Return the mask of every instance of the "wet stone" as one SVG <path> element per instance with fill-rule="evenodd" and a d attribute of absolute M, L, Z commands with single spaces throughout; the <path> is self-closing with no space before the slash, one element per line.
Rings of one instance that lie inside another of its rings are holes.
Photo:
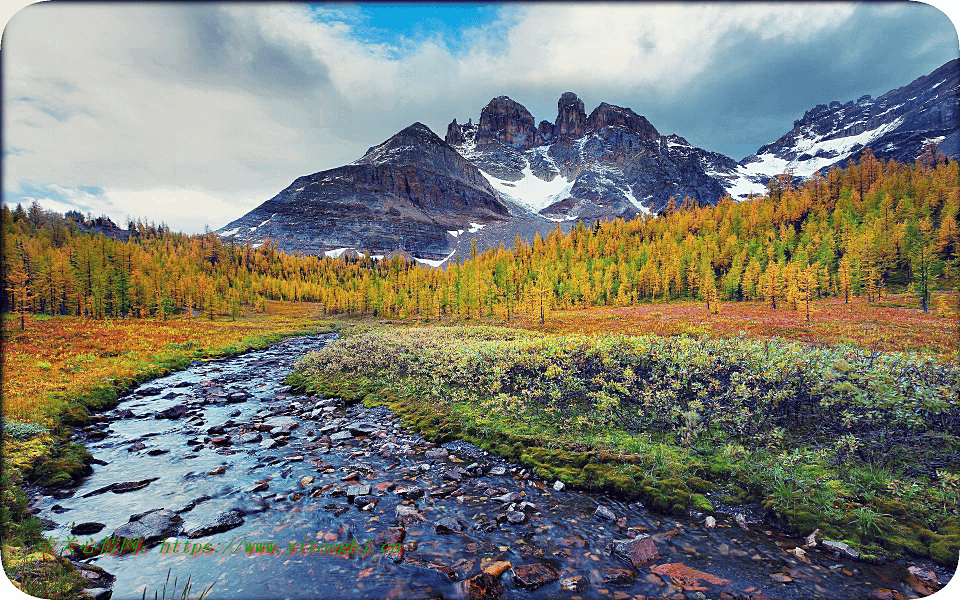
<path fill-rule="evenodd" d="M 76 525 L 70 529 L 72 535 L 85 535 L 97 533 L 105 528 L 105 524 L 97 522 L 85 522 Z"/>
<path fill-rule="evenodd" d="M 130 492 L 144 488 L 150 483 L 159 479 L 160 478 L 156 477 L 138 481 L 116 483 L 111 485 L 109 491 L 110 491 L 116 494 Z"/>
<path fill-rule="evenodd" d="M 160 411 L 155 414 L 155 419 L 165 419 L 176 420 L 182 418 L 190 409 L 184 404 L 177 404 L 167 409 Z"/>
<path fill-rule="evenodd" d="M 589 582 L 586 577 L 579 575 L 574 575 L 563 578 L 560 582 L 561 588 L 567 591 L 579 592 L 584 590 L 589 586 Z"/>
<path fill-rule="evenodd" d="M 168 537 L 175 536 L 180 530 L 183 521 L 181 517 L 172 511 L 164 509 L 150 511 L 136 520 L 126 524 L 114 530 L 110 537 L 131 539 L 142 538 L 144 546 L 154 545 Z"/>
<path fill-rule="evenodd" d="M 395 510 L 395 516 L 397 521 L 402 524 L 407 524 L 425 521 L 425 517 L 415 507 L 406 505 L 398 505 Z"/>
<path fill-rule="evenodd" d="M 354 437 L 352 433 L 348 431 L 340 431 L 330 436 L 331 441 L 336 442 L 348 440 Z"/>
<path fill-rule="evenodd" d="M 480 573 L 459 584 L 459 596 L 467 600 L 498 600 L 503 594 L 504 590 L 497 577 L 488 573 Z"/>
<path fill-rule="evenodd" d="M 604 506 L 598 506 L 594 514 L 596 516 L 604 520 L 615 522 L 617 519 L 616 515 L 608 508 Z"/>
<path fill-rule="evenodd" d="M 128 446 L 127 451 L 129 452 L 133 452 L 145 449 L 147 447 L 143 442 L 139 441 Z"/>
<path fill-rule="evenodd" d="M 547 584 L 559 579 L 559 574 L 551 568 L 541 563 L 531 563 L 533 564 L 520 565 L 512 567 L 513 577 L 516 584 L 520 587 L 530 591 L 535 590 Z"/>
<path fill-rule="evenodd" d="M 192 528 L 186 532 L 187 538 L 197 538 L 229 530 L 243 524 L 244 520 L 240 513 L 236 511 L 226 511 L 215 516 L 212 522 Z"/>
<path fill-rule="evenodd" d="M 436 532 L 440 534 L 453 533 L 458 533 L 465 530 L 466 526 L 457 519 L 453 517 L 442 517 L 436 524 L 435 527 Z"/>
<path fill-rule="evenodd" d="M 239 440 L 242 443 L 258 443 L 262 441 L 262 437 L 259 433 L 253 432 L 242 434 Z"/>
<path fill-rule="evenodd" d="M 612 544 L 612 553 L 629 561 L 633 566 L 638 568 L 651 560 L 659 557 L 659 552 L 653 539 L 648 535 L 643 534 L 630 540 L 615 540 Z"/>
<path fill-rule="evenodd" d="M 356 497 L 361 496 L 369 495 L 371 492 L 371 485 L 353 485 L 348 487 L 346 493 L 348 501 L 352 502 Z"/>
<path fill-rule="evenodd" d="M 629 586 L 634 582 L 635 577 L 632 571 L 626 569 L 616 568 L 607 568 L 602 570 L 602 582 L 607 585 L 624 586 Z"/>
<path fill-rule="evenodd" d="M 828 550 L 838 555 L 855 560 L 860 558 L 860 553 L 845 543 L 826 539 L 823 539 L 821 543 L 824 549 Z"/>

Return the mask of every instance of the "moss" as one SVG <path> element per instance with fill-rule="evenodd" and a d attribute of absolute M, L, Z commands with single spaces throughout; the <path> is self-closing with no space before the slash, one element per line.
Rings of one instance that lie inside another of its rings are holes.
<path fill-rule="evenodd" d="M 703 495 L 698 493 L 692 496 L 693 508 L 699 511 L 704 512 L 712 512 L 714 509 L 712 503 Z"/>
<path fill-rule="evenodd" d="M 92 457 L 81 444 L 70 443 L 54 451 L 50 458 L 38 465 L 33 474 L 37 485 L 44 487 L 61 487 L 79 479 L 90 472 L 89 464 Z"/>
<path fill-rule="evenodd" d="M 929 555 L 932 560 L 944 566 L 951 567 L 955 567 L 958 563 L 958 558 L 960 558 L 960 539 L 943 537 L 941 539 L 930 544 L 929 549 Z"/>

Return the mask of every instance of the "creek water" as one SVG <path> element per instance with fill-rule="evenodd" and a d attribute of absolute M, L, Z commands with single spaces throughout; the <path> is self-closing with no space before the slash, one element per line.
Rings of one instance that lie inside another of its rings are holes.
<path fill-rule="evenodd" d="M 385 408 L 370 410 L 294 393 L 283 382 L 299 357 L 328 343 L 334 335 L 287 339 L 267 349 L 198 365 L 143 385 L 77 436 L 99 462 L 78 487 L 36 498 L 37 515 L 53 522 L 46 533 L 62 545 L 75 525 L 92 522 L 96 533 L 75 535 L 78 542 L 100 541 L 141 513 L 160 509 L 160 539 L 140 553 L 78 557 L 110 574 L 84 573 L 98 587 L 111 587 L 115 600 L 161 593 L 169 571 L 181 590 L 188 575 L 194 585 L 192 597 L 212 583 L 209 598 L 627 598 L 917 598 L 937 587 L 907 570 L 911 565 L 936 573 L 942 586 L 952 573 L 921 561 L 869 564 L 843 559 L 813 547 L 800 558 L 791 552 L 804 542 L 755 522 L 744 529 L 725 517 L 709 530 L 701 518 L 665 516 L 603 495 L 555 487 L 462 443 L 447 444 L 447 453 L 406 430 Z M 656 554 L 639 565 L 609 550 L 612 541 L 650 535 L 644 551 Z M 483 590 L 475 577 L 494 561 L 508 561 L 514 565 Z M 248 552 L 248 544 L 276 543 L 275 554 Z M 325 550 L 341 548 L 355 540 L 360 551 L 343 556 Z M 614 522 L 596 513 L 600 505 L 612 511 Z M 403 542 L 403 554 L 383 548 Z M 147 531 L 151 518 L 140 517 Z"/>

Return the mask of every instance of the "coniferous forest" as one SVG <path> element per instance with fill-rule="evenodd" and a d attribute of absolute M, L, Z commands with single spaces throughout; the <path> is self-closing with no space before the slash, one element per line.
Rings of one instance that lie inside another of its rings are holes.
<path fill-rule="evenodd" d="M 542 315 L 544 310 L 698 299 L 712 304 L 720 301 L 763 300 L 772 307 L 799 310 L 816 298 L 862 296 L 871 302 L 882 298 L 888 289 L 910 289 L 927 311 L 933 289 L 955 289 L 960 278 L 960 166 L 930 154 L 913 165 L 878 161 L 869 152 L 861 162 L 795 186 L 789 174 L 770 180 L 767 194 L 739 204 L 724 198 L 717 206 L 695 206 L 689 200 L 671 201 L 659 217 L 599 222 L 589 228 L 580 223 L 566 233 L 558 229 L 529 243 L 516 239 L 513 248 L 476 249 L 473 258 L 437 270 L 397 256 L 387 260 L 286 255 L 269 243 L 256 247 L 236 245 L 213 234 L 187 235 L 170 231 L 167 226 L 130 221 L 125 231 L 75 212 L 63 216 L 33 207 L 3 207 L 3 311 L 8 312 L 105 317 L 167 317 L 183 314 L 236 317 L 242 306 L 263 311 L 266 300 L 318 301 L 328 314 L 370 315 L 430 320 L 494 315 L 508 320 L 514 314 Z"/>

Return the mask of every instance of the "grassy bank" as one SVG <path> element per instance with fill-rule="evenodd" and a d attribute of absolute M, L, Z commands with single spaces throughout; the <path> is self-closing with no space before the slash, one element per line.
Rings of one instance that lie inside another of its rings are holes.
<path fill-rule="evenodd" d="M 208 360 L 267 346 L 287 336 L 332 331 L 329 321 L 319 319 L 317 305 L 302 303 L 270 303 L 266 313 L 253 313 L 235 320 L 170 319 L 165 321 L 142 319 L 96 321 L 75 317 L 28 318 L 26 330 L 19 330 L 19 320 L 3 319 L 3 441 L 2 498 L 0 502 L 0 532 L 3 538 L 3 563 L 8 576 L 30 594 L 50 598 L 76 598 L 82 583 L 69 564 L 62 559 L 36 551 L 41 538 L 40 522 L 30 516 L 23 488 L 32 485 L 50 489 L 70 485 L 88 472 L 90 456 L 82 446 L 68 441 L 71 428 L 87 424 L 91 412 L 115 407 L 119 397 L 141 383 L 185 368 L 196 360 Z"/>
<path fill-rule="evenodd" d="M 960 409 L 955 398 L 960 381 L 960 365 L 909 353 L 873 353 L 851 346 L 827 348 L 783 341 L 644 336 L 552 336 L 494 327 L 375 329 L 347 336 L 303 360 L 291 382 L 317 392 L 369 404 L 388 403 L 408 424 L 436 442 L 458 437 L 531 467 L 542 477 L 638 499 L 659 510 L 680 513 L 693 509 L 708 513 L 727 505 L 758 504 L 786 529 L 805 535 L 819 526 L 828 538 L 845 540 L 868 554 L 916 554 L 955 567 L 960 549 Z"/>

